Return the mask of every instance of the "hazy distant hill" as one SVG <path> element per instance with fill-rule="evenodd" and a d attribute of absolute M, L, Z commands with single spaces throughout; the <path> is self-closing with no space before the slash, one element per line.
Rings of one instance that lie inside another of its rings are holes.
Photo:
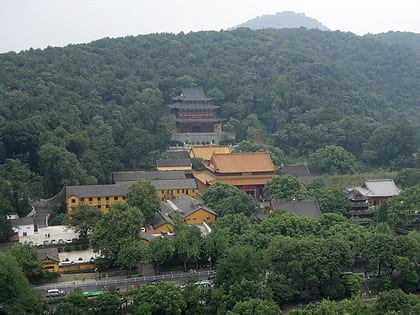
<path fill-rule="evenodd" d="M 413 49 L 420 54 L 420 34 L 409 32 L 386 32 L 388 33 L 373 34 L 368 34 L 364 36 L 366 37 L 373 38 L 382 42 L 394 45 L 398 45 L 407 46 Z"/>
<path fill-rule="evenodd" d="M 329 31 L 329 29 L 320 23 L 315 19 L 306 16 L 302 13 L 297 13 L 289 11 L 285 11 L 283 12 L 279 12 L 273 15 L 264 15 L 260 17 L 257 17 L 246 22 L 238 25 L 233 28 L 246 27 L 251 29 L 278 28 L 276 29 L 284 28 L 295 28 L 304 27 L 308 29 L 317 29 L 325 31 Z"/>

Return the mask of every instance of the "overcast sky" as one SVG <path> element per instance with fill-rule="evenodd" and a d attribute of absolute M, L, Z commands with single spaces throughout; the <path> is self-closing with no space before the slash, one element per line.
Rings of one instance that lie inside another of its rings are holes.
<path fill-rule="evenodd" d="M 48 46 L 63 46 L 73 43 L 84 43 L 105 37 L 118 37 L 132 35 L 167 32 L 175 33 L 205 30 L 220 30 L 229 28 L 261 15 L 287 11 L 302 13 L 317 20 L 329 29 L 350 32 L 360 35 L 393 31 L 406 31 L 420 33 L 420 0 L 218 0 L 46 0 L 0 0 L 0 52 L 17 51 L 33 48 L 44 48 Z"/>

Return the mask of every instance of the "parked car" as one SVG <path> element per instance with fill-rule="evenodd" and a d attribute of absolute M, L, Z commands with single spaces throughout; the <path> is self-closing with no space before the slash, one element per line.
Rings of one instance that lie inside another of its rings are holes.
<path fill-rule="evenodd" d="M 149 282 L 148 285 L 155 285 L 159 283 L 161 281 L 159 280 L 153 280 Z"/>
<path fill-rule="evenodd" d="M 60 244 L 64 244 L 65 243 L 64 239 L 59 239 L 58 242 Z"/>
<path fill-rule="evenodd" d="M 57 244 L 57 241 L 53 239 L 52 241 L 51 239 L 51 244 L 53 245 Z"/>
<path fill-rule="evenodd" d="M 47 291 L 46 297 L 54 297 L 65 296 L 66 294 L 67 293 L 63 290 L 57 289 L 51 289 Z"/>

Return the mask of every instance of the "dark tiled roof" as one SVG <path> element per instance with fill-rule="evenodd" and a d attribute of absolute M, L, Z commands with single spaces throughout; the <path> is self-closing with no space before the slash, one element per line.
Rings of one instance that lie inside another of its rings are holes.
<path fill-rule="evenodd" d="M 321 215 L 321 212 L 316 199 L 307 198 L 309 199 L 288 199 L 272 200 L 272 209 L 281 209 L 298 216 L 305 216 L 314 219 L 320 219 Z"/>
<path fill-rule="evenodd" d="M 120 184 L 98 185 L 90 185 L 70 186 L 66 186 L 66 198 L 67 198 L 73 195 L 80 198 L 91 197 L 95 197 L 118 196 L 122 196 L 126 194 L 129 183 L 130 184 L 134 182 L 125 182 Z"/>
<path fill-rule="evenodd" d="M 174 118 L 175 122 L 184 123 L 191 123 L 196 122 L 207 123 L 211 123 L 223 121 L 226 119 L 218 118 L 198 118 L 190 119 L 178 118 Z"/>
<path fill-rule="evenodd" d="M 135 181 L 126 181 L 118 184 L 100 185 L 92 185 L 70 186 L 66 186 L 66 198 L 74 195 L 80 198 L 93 197 L 120 196 L 126 195 L 128 188 L 131 184 L 135 183 Z M 151 181 L 157 190 L 184 189 L 197 189 L 197 185 L 194 179 L 189 179 L 184 179 L 162 180 L 153 180 Z"/>
<path fill-rule="evenodd" d="M 183 195 L 171 201 L 175 206 L 183 212 L 184 217 L 189 215 L 200 209 L 203 209 L 215 215 L 217 215 L 213 210 L 209 208 L 201 201 L 188 195 Z"/>
<path fill-rule="evenodd" d="M 172 150 L 167 150 L 165 153 L 168 159 L 190 159 L 189 152 L 185 150 L 176 150 L 178 151 Z"/>
<path fill-rule="evenodd" d="M 282 168 L 282 172 L 283 170 L 284 174 L 297 177 L 306 176 L 311 176 L 310 172 L 307 166 L 305 165 L 283 165 Z"/>
<path fill-rule="evenodd" d="M 55 247 L 49 247 L 45 248 L 37 248 L 38 253 L 40 261 L 41 260 L 48 259 L 53 260 L 58 262 L 60 261 L 58 253 L 58 249 Z"/>
<path fill-rule="evenodd" d="M 368 191 L 367 196 L 372 197 L 380 196 L 381 197 L 386 197 L 390 196 L 399 195 L 400 191 L 401 190 L 397 187 L 392 179 L 379 179 L 377 180 L 366 180 L 363 186 L 362 187 L 367 189 Z"/>
<path fill-rule="evenodd" d="M 112 173 L 113 179 L 115 183 L 127 181 L 137 181 L 143 179 L 155 180 L 160 179 L 181 179 L 186 178 L 184 171 L 178 170 L 173 171 L 138 171 L 116 172 Z"/>
<path fill-rule="evenodd" d="M 173 103 L 167 106 L 170 108 L 175 109 L 173 108 L 182 109 L 200 109 L 198 108 L 205 109 L 218 109 L 219 107 L 219 106 L 207 103 L 200 103 L 191 102 L 187 103 Z"/>
<path fill-rule="evenodd" d="M 212 100 L 206 96 L 202 87 L 184 87 L 183 86 L 181 95 L 173 98 L 173 99 L 177 100 L 186 101 L 197 101 L 201 100 L 206 101 Z"/>
<path fill-rule="evenodd" d="M 24 218 L 12 219 L 10 221 L 12 226 L 15 227 L 26 225 L 34 225 L 34 217 L 22 217 Z"/>
<path fill-rule="evenodd" d="M 195 180 L 196 179 L 176 179 L 172 180 L 155 180 L 151 182 L 155 185 L 155 186 L 157 190 L 161 190 L 180 189 L 197 189 L 197 184 Z"/>
<path fill-rule="evenodd" d="M 191 166 L 192 164 L 190 159 L 167 159 L 165 160 L 156 160 L 157 166 L 158 167 L 168 167 L 185 166 Z"/>

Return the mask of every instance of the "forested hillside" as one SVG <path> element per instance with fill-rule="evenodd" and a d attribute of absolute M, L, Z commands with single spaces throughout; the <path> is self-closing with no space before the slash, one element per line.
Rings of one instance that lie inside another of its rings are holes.
<path fill-rule="evenodd" d="M 258 128 L 262 130 L 264 141 L 283 150 L 290 159 L 305 156 L 325 146 L 341 146 L 366 165 L 395 169 L 413 166 L 412 153 L 418 150 L 420 123 L 419 91 L 420 81 L 420 56 L 414 49 L 348 33 L 300 29 L 262 30 L 237 29 L 233 31 L 162 34 L 99 40 L 88 44 L 4 54 L 0 54 L 0 144 L 1 176 L 7 180 L 16 179 L 27 184 L 33 195 L 51 196 L 65 184 L 108 183 L 110 171 L 126 169 L 152 168 L 154 159 L 169 145 L 171 125 L 165 117 L 170 97 L 180 92 L 182 86 L 203 86 L 208 96 L 215 98 L 215 103 L 221 106 L 220 115 L 226 119 L 225 130 L 236 132 L 237 140 L 252 140 Z"/>

